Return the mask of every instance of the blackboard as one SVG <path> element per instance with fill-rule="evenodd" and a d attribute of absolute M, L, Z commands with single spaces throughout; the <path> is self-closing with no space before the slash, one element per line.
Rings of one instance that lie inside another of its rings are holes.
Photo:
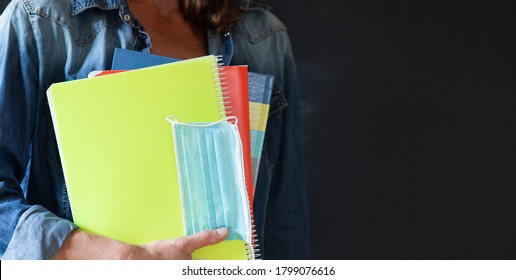
<path fill-rule="evenodd" d="M 418 1 L 398 0 L 386 1 L 356 0 L 327 1 L 263 0 L 288 27 L 301 81 L 307 167 L 309 171 L 311 208 L 312 254 L 313 259 L 516 259 L 516 20 L 512 12 L 512 1 Z"/>

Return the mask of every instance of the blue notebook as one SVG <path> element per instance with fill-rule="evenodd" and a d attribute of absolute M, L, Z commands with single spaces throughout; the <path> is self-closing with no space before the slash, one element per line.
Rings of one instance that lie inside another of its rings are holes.
<path fill-rule="evenodd" d="M 167 63 L 176 62 L 180 60 L 178 59 L 172 58 L 150 54 L 136 51 L 128 50 L 124 49 L 116 48 L 114 52 L 114 55 L 112 63 L 112 70 L 133 70 Z"/>

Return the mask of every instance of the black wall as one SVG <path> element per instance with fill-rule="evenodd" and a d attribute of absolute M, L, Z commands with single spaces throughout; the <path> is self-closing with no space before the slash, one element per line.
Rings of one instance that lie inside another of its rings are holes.
<path fill-rule="evenodd" d="M 301 80 L 307 165 L 310 173 L 312 240 L 312 257 L 319 259 L 516 259 L 516 23 L 512 1 L 424 1 L 402 0 L 381 1 L 363 0 L 320 1 L 310 0 L 261 0 L 273 7 L 273 11 L 288 26 Z"/>
<path fill-rule="evenodd" d="M 2 12 L 10 1 L 11 0 L 0 0 L 0 15 Z"/>

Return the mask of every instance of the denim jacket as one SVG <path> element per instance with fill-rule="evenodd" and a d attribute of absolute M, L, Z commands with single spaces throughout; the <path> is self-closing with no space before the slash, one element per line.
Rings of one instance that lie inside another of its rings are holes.
<path fill-rule="evenodd" d="M 110 69 L 114 47 L 150 52 L 152 40 L 130 11 L 126 0 L 13 0 L 0 18 L 0 89 L 0 252 L 3 259 L 48 259 L 55 255 L 71 232 L 78 227 L 73 222 L 57 146 L 45 92 L 52 83 L 83 78 L 92 70 Z M 307 189 L 302 155 L 298 81 L 289 40 L 284 25 L 265 8 L 252 4 L 245 6 L 241 21 L 232 32 L 218 35 L 208 31 L 208 49 L 211 54 L 223 55 L 224 64 L 249 65 L 249 71 L 275 75 L 275 83 L 254 203 L 255 221 L 262 257 L 266 259 L 303 259 L 309 257 Z"/>

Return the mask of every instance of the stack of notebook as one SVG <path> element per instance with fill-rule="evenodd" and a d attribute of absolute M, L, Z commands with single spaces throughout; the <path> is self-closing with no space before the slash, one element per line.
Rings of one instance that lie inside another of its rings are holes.
<path fill-rule="evenodd" d="M 274 76 L 260 73 L 248 72 L 248 83 L 246 89 L 234 90 L 229 90 L 233 104 L 238 103 L 243 100 L 237 96 L 248 96 L 249 117 L 250 153 L 251 162 L 245 161 L 246 167 L 246 177 L 248 174 L 247 168 L 251 167 L 251 180 L 247 182 L 250 199 L 253 201 L 258 174 L 268 116 L 274 79 Z M 161 56 L 129 50 L 116 48 L 115 51 L 111 71 L 118 71 L 139 69 L 179 61 L 178 59 Z M 238 75 L 234 72 L 244 71 L 230 68 L 239 68 L 242 66 L 226 66 L 226 75 Z M 230 88 L 232 84 L 242 84 L 243 78 L 228 77 Z M 243 103 L 242 110 L 235 115 L 240 119 L 245 121 L 246 115 Z M 241 134 L 247 135 L 245 128 L 239 127 Z M 243 139 L 243 142 L 247 141 Z"/>
<path fill-rule="evenodd" d="M 218 68 L 218 58 L 213 55 L 199 58 L 157 65 L 168 60 L 144 65 L 117 68 L 121 70 L 130 70 L 92 78 L 53 84 L 47 92 L 70 200 L 74 221 L 82 229 L 133 244 L 143 244 L 158 240 L 181 237 L 186 234 L 181 190 L 171 125 L 164 119 L 171 115 L 185 123 L 208 123 L 220 121 L 229 116 L 237 116 L 243 156 L 243 176 L 247 190 L 240 190 L 249 198 L 244 202 L 250 214 L 254 189 L 252 181 L 255 176 L 256 149 L 263 144 L 263 138 L 253 136 L 253 130 L 260 126 L 253 125 L 257 119 L 263 124 L 265 117 L 255 118 L 250 100 L 256 94 L 247 94 L 250 82 L 246 66 Z M 255 241 L 251 238 L 235 238 L 194 252 L 194 259 L 254 259 Z M 270 86 L 262 96 L 261 102 L 266 105 L 270 99 Z M 124 58 L 126 62 L 137 62 L 141 53 L 132 52 L 133 58 Z M 145 61 L 156 59 L 151 54 L 141 54 L 146 56 Z M 114 67 L 120 61 L 115 53 Z M 269 108 L 264 104 L 259 110 L 264 111 Z M 252 237 L 252 226 L 247 229 Z"/>

